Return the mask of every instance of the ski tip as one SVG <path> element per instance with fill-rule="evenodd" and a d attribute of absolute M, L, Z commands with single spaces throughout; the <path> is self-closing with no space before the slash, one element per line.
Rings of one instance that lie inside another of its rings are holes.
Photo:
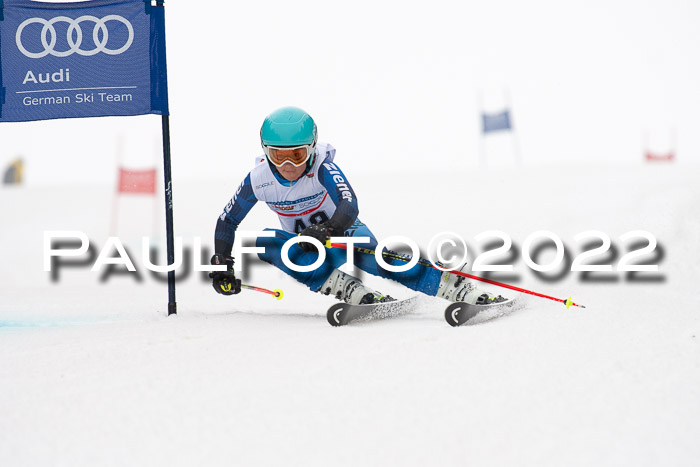
<path fill-rule="evenodd" d="M 273 290 L 273 297 L 277 299 L 275 300 L 280 300 L 283 298 L 284 294 L 282 290 L 280 289 L 277 289 Z"/>
<path fill-rule="evenodd" d="M 345 303 L 339 303 L 330 307 L 327 312 L 327 320 L 329 324 L 335 327 L 341 326 L 346 323 L 344 323 L 344 313 Z"/>
<path fill-rule="evenodd" d="M 452 307 L 448 306 L 445 311 L 445 321 L 453 327 L 456 327 L 460 325 L 459 320 L 459 309 L 455 309 Z"/>

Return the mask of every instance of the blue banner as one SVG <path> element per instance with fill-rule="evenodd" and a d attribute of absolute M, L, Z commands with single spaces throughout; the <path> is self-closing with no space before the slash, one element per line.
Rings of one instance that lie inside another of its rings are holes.
<path fill-rule="evenodd" d="M 68 3 L 47 3 L 24 0 L 0 0 L 0 122 L 105 116 L 123 116 L 149 114 L 168 115 L 167 77 L 165 51 L 164 11 L 162 6 L 151 6 L 150 0 L 97 0 Z"/>
<path fill-rule="evenodd" d="M 502 112 L 495 114 L 490 114 L 482 113 L 483 133 L 485 134 L 491 132 L 505 130 L 511 130 L 512 128 L 510 116 L 509 112 L 510 111 L 506 110 Z"/>

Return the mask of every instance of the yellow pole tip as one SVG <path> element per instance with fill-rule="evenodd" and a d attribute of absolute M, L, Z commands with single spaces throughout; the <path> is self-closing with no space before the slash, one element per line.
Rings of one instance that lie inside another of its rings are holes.
<path fill-rule="evenodd" d="M 565 303 L 567 310 L 569 309 L 573 302 L 572 301 L 571 297 L 569 297 L 565 302 Z"/>
<path fill-rule="evenodd" d="M 273 290 L 274 294 L 273 296 L 278 300 L 280 300 L 283 298 L 284 294 L 282 290 L 280 289 L 277 289 Z"/>

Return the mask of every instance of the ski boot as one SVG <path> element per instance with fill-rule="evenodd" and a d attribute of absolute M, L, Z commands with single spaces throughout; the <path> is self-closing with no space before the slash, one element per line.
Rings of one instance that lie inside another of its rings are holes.
<path fill-rule="evenodd" d="M 353 305 L 379 303 L 394 301 L 392 297 L 383 295 L 364 285 L 361 280 L 336 269 L 332 273 L 318 291 L 326 295 L 333 294 L 337 299 Z"/>
<path fill-rule="evenodd" d="M 441 276 L 439 288 L 436 296 L 454 302 L 464 302 L 469 304 L 484 305 L 504 302 L 509 300 L 499 295 L 495 296 L 476 287 L 473 281 L 448 271 L 444 271 Z M 466 265 L 459 270 L 464 268 Z"/>

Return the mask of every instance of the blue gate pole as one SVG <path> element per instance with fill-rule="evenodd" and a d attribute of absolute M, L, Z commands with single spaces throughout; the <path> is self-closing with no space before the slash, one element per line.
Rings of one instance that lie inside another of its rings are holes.
<path fill-rule="evenodd" d="M 165 206 L 166 224 L 167 260 L 169 267 L 175 263 L 174 246 L 173 205 L 173 192 L 172 187 L 171 164 L 170 134 L 169 125 L 169 114 L 162 115 L 163 158 L 164 162 Z M 177 310 L 175 286 L 175 271 L 168 271 L 168 316 L 176 314 Z M 164 7 L 164 0 L 156 0 L 156 7 Z"/>
<path fill-rule="evenodd" d="M 170 138 L 169 123 L 169 115 L 162 115 L 162 122 L 163 149 L 164 163 L 165 203 L 166 225 L 167 257 L 167 263 L 169 266 L 174 264 L 175 260 L 174 253 L 174 238 L 173 215 L 173 199 L 171 169 Z M 175 286 L 175 270 L 168 271 L 168 316 L 172 315 L 177 313 Z"/>

